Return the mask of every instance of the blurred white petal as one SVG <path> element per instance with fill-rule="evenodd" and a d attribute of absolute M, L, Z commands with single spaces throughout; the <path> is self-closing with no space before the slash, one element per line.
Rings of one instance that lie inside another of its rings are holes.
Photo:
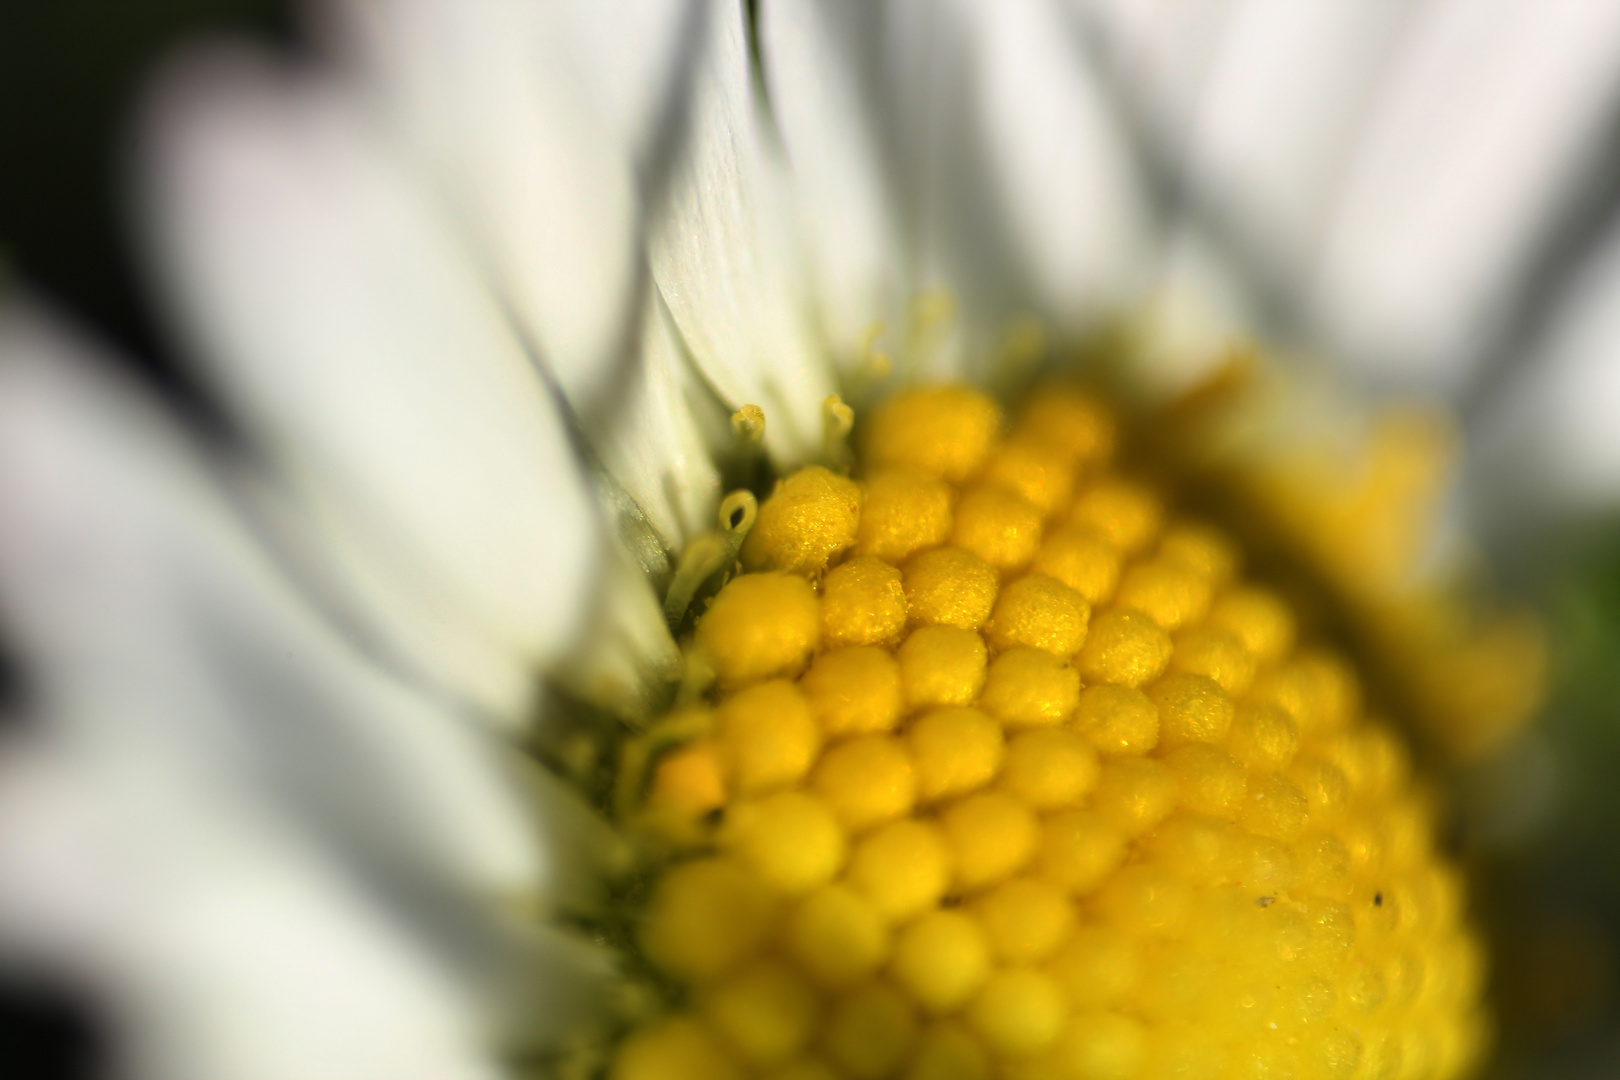
<path fill-rule="evenodd" d="M 13 961 L 73 970 L 109 1012 L 123 1074 L 155 1080 L 301 1080 L 338 1076 L 348 1080 L 471 1080 L 499 1075 L 478 1043 L 482 1036 L 468 998 L 422 948 L 354 888 L 347 875 L 231 788 L 209 783 L 158 751 L 138 758 L 13 740 L 0 746 L 0 950 Z"/>
<path fill-rule="evenodd" d="M 0 318 L 0 610 L 25 667 L 45 758 L 5 758 L 0 777 L 0 929 L 9 949 L 75 968 L 107 996 L 140 1074 L 156 1077 L 487 1076 L 472 999 L 428 953 L 422 925 L 407 932 L 360 885 L 423 888 L 441 904 L 458 896 L 532 896 L 542 874 L 533 830 L 481 727 L 440 710 L 369 664 L 307 609 L 257 551 L 189 442 L 134 390 L 107 372 L 90 348 L 14 302 Z"/>
<path fill-rule="evenodd" d="M 1502 387 L 1478 422 L 1471 493 L 1481 515 L 1498 527 L 1515 531 L 1546 517 L 1546 512 L 1610 508 L 1620 502 L 1620 423 L 1616 423 L 1616 406 L 1620 401 L 1620 227 L 1611 225 L 1591 258 L 1566 293 L 1549 326 L 1515 370 L 1515 378 Z"/>
<path fill-rule="evenodd" d="M 320 77 L 284 77 L 243 55 L 218 54 L 172 72 L 151 110 L 143 159 L 149 228 L 208 375 L 275 456 L 370 609 L 415 664 L 504 717 L 515 718 L 532 690 L 533 668 L 565 647 L 589 595 L 599 529 L 554 403 L 497 305 L 455 242 L 346 96 Z"/>
<path fill-rule="evenodd" d="M 1011 318 L 1029 313 L 1028 283 L 1020 275 L 998 183 L 983 144 L 981 114 L 983 82 L 981 43 L 976 40 L 975 0 L 959 0 L 938 4 L 906 0 L 885 3 L 878 75 L 893 182 L 899 195 L 911 289 L 916 293 L 945 289 L 957 302 L 960 329 L 935 356 L 925 357 L 932 376 L 978 378 L 995 355 L 995 344 Z"/>
<path fill-rule="evenodd" d="M 655 582 L 666 581 L 673 562 L 691 539 L 715 528 L 721 480 L 712 450 L 734 438 L 725 410 L 687 358 L 656 291 L 646 298 L 639 345 L 617 387 L 618 402 L 585 430 L 598 462 L 593 478 L 604 511 L 620 544 L 603 553 L 592 609 L 576 628 L 573 647 L 553 673 L 562 687 L 635 723 L 646 723 L 664 704 L 667 687 L 680 678 L 680 651 L 668 628 Z"/>
<path fill-rule="evenodd" d="M 1015 322 L 1037 314 L 1073 330 L 1107 306 L 1134 298 L 1143 281 L 1149 251 L 1145 201 L 1121 132 L 1084 57 L 1081 35 L 1069 16 L 1050 0 L 953 0 L 945 5 L 898 0 L 886 4 L 879 84 L 915 290 L 947 289 L 959 302 L 961 331 L 935 361 L 936 373 L 981 379 L 1003 377 L 1001 343 Z"/>
<path fill-rule="evenodd" d="M 614 389 L 637 258 L 636 162 L 655 108 L 666 98 L 688 4 L 678 0 L 616 0 L 591 4 L 513 3 L 508 0 L 347 0 L 335 21 L 338 47 L 378 93 L 410 154 L 422 162 L 490 258 L 494 287 L 510 305 L 569 399 L 582 414 L 591 414 Z"/>
<path fill-rule="evenodd" d="M 1257 324 L 1256 307 L 1243 279 L 1195 227 L 1182 226 L 1168 239 L 1151 295 L 1141 309 L 1140 336 L 1136 343 L 1142 361 L 1129 372 L 1148 396 L 1167 401 L 1184 394 L 1210 379 L 1230 359 L 1232 344 L 1250 339 Z"/>
<path fill-rule="evenodd" d="M 1326 243 L 1314 296 L 1315 313 L 1344 352 L 1371 374 L 1448 389 L 1458 388 L 1491 332 L 1533 246 L 1566 197 L 1609 117 L 1620 82 L 1620 5 L 1571 0 L 1526 4 L 1511 0 L 1434 0 L 1413 21 L 1351 162 Z"/>
<path fill-rule="evenodd" d="M 1003 219 L 1018 241 L 1034 290 L 1046 309 L 1071 328 L 1133 301 L 1147 276 L 1149 253 L 1148 207 L 1119 124 L 1073 30 L 1052 0 L 985 0 L 975 6 L 977 26 L 973 36 L 982 50 L 980 103 L 981 143 L 1005 202 Z"/>
<path fill-rule="evenodd" d="M 788 163 L 801 240 L 806 252 L 825 333 L 838 362 L 856 360 L 876 323 L 892 330 L 904 307 L 904 269 L 900 263 L 901 248 L 879 148 L 881 136 L 856 54 L 881 27 L 881 8 L 864 0 L 835 3 L 805 3 L 789 0 L 761 4 L 761 51 L 770 101 Z"/>
<path fill-rule="evenodd" d="M 751 79 L 742 6 L 738 0 L 726 0 L 710 9 L 703 69 L 697 76 L 686 147 L 666 201 L 652 212 L 648 251 L 655 281 L 696 363 L 731 408 L 757 403 L 766 411 L 766 446 L 779 461 L 803 460 L 821 445 L 821 402 L 834 388 L 831 370 L 814 336 L 781 165 L 768 143 L 766 125 Z"/>
<path fill-rule="evenodd" d="M 634 368 L 619 382 L 617 408 L 592 433 L 611 478 L 638 504 L 667 552 L 678 552 L 693 536 L 714 529 L 720 481 L 711 451 L 713 438 L 706 438 L 692 407 L 711 394 L 695 377 L 657 296 L 650 297 L 642 321 L 640 344 Z"/>
<path fill-rule="evenodd" d="M 227 494 L 197 463 L 195 449 L 144 399 L 89 356 L 89 348 L 15 303 L 0 312 L 0 536 L 0 611 L 30 673 L 30 688 L 65 742 L 87 754 L 182 761 L 234 788 L 292 808 L 360 864 L 389 876 L 483 896 L 532 897 L 544 872 L 523 803 L 500 767 L 487 729 L 421 696 L 362 657 L 309 608 L 261 554 L 225 501 Z"/>
<path fill-rule="evenodd" d="M 1213 202 L 1231 228 L 1242 231 L 1247 254 L 1264 258 L 1271 273 L 1290 280 L 1310 271 L 1341 177 L 1351 160 L 1365 115 L 1373 108 L 1402 31 L 1421 9 L 1406 0 L 1239 0 L 1230 6 L 1198 98 L 1182 135 L 1169 148 L 1198 190 L 1196 197 Z"/>
<path fill-rule="evenodd" d="M 606 550 L 593 610 L 575 629 L 575 647 L 555 675 L 557 685 L 635 725 L 649 723 L 668 705 L 668 688 L 682 677 L 680 651 L 667 627 L 662 602 L 645 567 L 639 564 L 625 545 Z"/>
<path fill-rule="evenodd" d="M 1202 102 L 1209 73 L 1217 58 L 1227 19 L 1238 0 L 1201 0 L 1191 3 L 1180 0 L 1067 0 L 1087 28 L 1096 33 L 1133 104 L 1167 146 L 1184 145 L 1189 129 Z"/>

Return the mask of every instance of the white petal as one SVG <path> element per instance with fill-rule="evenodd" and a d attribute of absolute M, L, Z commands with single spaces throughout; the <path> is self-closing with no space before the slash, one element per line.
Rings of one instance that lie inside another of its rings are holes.
<path fill-rule="evenodd" d="M 407 175 L 383 151 L 374 131 L 337 87 L 316 77 L 281 77 L 244 55 L 204 57 L 172 74 L 153 107 L 143 159 L 149 226 L 183 320 L 209 376 L 275 457 L 371 611 L 415 664 L 506 717 L 518 715 L 531 689 L 531 668 L 564 648 L 589 594 L 598 526 L 554 403 L 492 296 Z"/>
<path fill-rule="evenodd" d="M 1071 330 L 1101 309 L 1132 295 L 1143 279 L 1144 212 L 1123 144 L 1080 47 L 1080 35 L 1049 0 L 954 0 L 946 5 L 897 0 L 886 5 L 879 78 L 916 290 L 945 289 L 959 301 L 960 331 L 931 366 L 938 373 L 996 382 L 1005 377 L 1003 344 L 1008 332 L 1032 314 Z"/>
<path fill-rule="evenodd" d="M 782 463 L 802 460 L 821 446 L 821 402 L 834 389 L 831 366 L 814 336 L 779 163 L 772 157 L 750 76 L 741 3 L 729 0 L 710 8 L 704 68 L 697 76 L 685 155 L 665 202 L 653 211 L 649 241 L 650 260 L 657 285 L 697 364 L 731 408 L 757 403 L 766 412 L 766 446 Z"/>
<path fill-rule="evenodd" d="M 560 686 L 632 723 L 642 725 L 652 722 L 667 705 L 669 687 L 681 677 L 680 652 L 666 625 L 663 608 L 644 566 L 638 564 L 624 545 L 606 551 L 599 598 L 590 618 L 578 629 L 575 649 L 555 675 Z"/>
<path fill-rule="evenodd" d="M 1237 0 L 1201 0 L 1192 4 L 1180 0 L 1068 0 L 1086 28 L 1106 51 L 1111 70 L 1120 80 L 1132 107 L 1139 111 L 1158 137 L 1171 146 L 1185 144 L 1188 129 L 1202 101 L 1208 74 L 1218 55 L 1226 22 Z"/>
<path fill-rule="evenodd" d="M 616 365 L 622 363 L 638 247 L 635 166 L 654 108 L 666 97 L 686 5 L 675 0 L 622 0 L 594 4 L 513 3 L 508 0 L 354 0 L 341 6 L 338 45 L 374 87 L 411 151 L 441 184 L 492 260 L 493 278 L 576 410 L 589 416 L 616 387 Z"/>
<path fill-rule="evenodd" d="M 979 71 L 981 139 L 1002 194 L 1006 222 L 1016 235 L 1032 281 L 1047 311 L 1072 328 L 1135 299 L 1146 278 L 1149 256 L 1148 207 L 1121 128 L 1072 29 L 1051 0 L 987 0 L 975 6 L 976 39 L 982 52 Z"/>
<path fill-rule="evenodd" d="M 1187 172 L 1199 198 L 1212 201 L 1231 228 L 1243 229 L 1246 254 L 1263 258 L 1272 274 L 1287 281 L 1310 271 L 1340 179 L 1354 150 L 1364 117 L 1372 108 L 1402 32 L 1420 8 L 1403 0 L 1237 0 L 1224 21 L 1217 48 L 1185 130 L 1168 149 Z"/>
<path fill-rule="evenodd" d="M 680 655 L 651 582 L 665 579 L 688 541 L 714 528 L 721 483 L 714 452 L 733 440 L 726 412 L 688 360 L 656 291 L 647 297 L 639 348 L 632 357 L 632 366 L 618 379 L 616 403 L 584 432 L 600 466 L 593 472 L 599 498 L 620 544 L 604 554 L 593 612 L 580 622 L 569 654 L 555 666 L 555 677 L 572 692 L 635 723 L 650 722 L 653 710 L 662 707 L 668 684 L 680 678 Z"/>
<path fill-rule="evenodd" d="M 725 438 L 730 432 L 703 431 L 696 418 L 712 393 L 695 378 L 658 297 L 652 296 L 643 317 L 641 343 L 633 370 L 621 381 L 616 409 L 591 434 L 611 478 L 632 498 L 655 531 L 666 552 L 677 554 L 689 539 L 714 528 L 720 481 L 711 451 L 716 437 Z"/>
<path fill-rule="evenodd" d="M 197 464 L 196 451 L 148 402 L 89 358 L 85 345 L 14 304 L 0 312 L 0 539 L 0 610 L 27 669 L 34 698 L 65 744 L 88 756 L 178 762 L 208 782 L 282 805 L 368 870 L 450 893 L 532 896 L 544 873 L 536 837 L 484 727 L 431 701 L 360 656 L 294 593 L 227 507 L 225 491 Z"/>
<path fill-rule="evenodd" d="M 1511 384 L 1503 386 L 1477 424 L 1470 486 L 1477 507 L 1490 524 L 1511 532 L 1521 531 L 1527 523 L 1546 520 L 1548 512 L 1611 509 L 1620 503 L 1620 425 L 1614 421 L 1620 402 L 1620 228 L 1611 226 L 1594 256 L 1565 295 L 1548 332 L 1531 346 Z"/>
<path fill-rule="evenodd" d="M 904 308 L 902 250 L 879 151 L 881 135 L 857 57 L 880 26 L 880 8 L 866 3 L 803 3 L 790 0 L 761 4 L 760 43 L 771 107 L 788 164 L 800 235 L 807 252 L 825 334 L 840 364 L 857 360 L 877 324 L 891 331 Z"/>
<path fill-rule="evenodd" d="M 936 4 L 899 0 L 885 5 L 880 74 L 890 153 L 900 198 L 913 291 L 944 290 L 956 299 L 959 329 L 935 357 L 920 357 L 935 376 L 980 378 L 1009 319 L 1027 313 L 1029 293 L 1016 259 L 989 153 L 981 141 L 979 83 L 982 74 L 973 0 Z"/>
<path fill-rule="evenodd" d="M 168 1080 L 300 1080 L 316 1076 L 366 1080 L 471 1080 L 499 1075 L 479 1045 L 482 1033 L 470 1000 L 416 943 L 359 894 L 341 873 L 230 789 L 203 784 L 186 769 L 167 769 L 160 755 L 83 757 L 53 744 L 18 746 L 15 741 L 0 747 L 0 945 L 12 960 L 69 968 L 112 1013 L 122 1074 Z"/>
<path fill-rule="evenodd" d="M 1250 338 L 1259 322 L 1256 306 L 1244 280 L 1194 226 L 1182 226 L 1169 237 L 1149 301 L 1140 308 L 1139 361 L 1130 372 L 1145 395 L 1163 401 L 1171 400 L 1206 382 L 1228 362 L 1233 344 Z"/>
<path fill-rule="evenodd" d="M 1379 375 L 1456 388 L 1491 331 L 1535 241 L 1548 225 L 1609 119 L 1620 74 L 1620 5 L 1558 0 L 1528 6 L 1508 0 L 1436 0 L 1415 21 L 1347 176 L 1321 266 L 1314 302 L 1323 322 L 1351 356 Z"/>

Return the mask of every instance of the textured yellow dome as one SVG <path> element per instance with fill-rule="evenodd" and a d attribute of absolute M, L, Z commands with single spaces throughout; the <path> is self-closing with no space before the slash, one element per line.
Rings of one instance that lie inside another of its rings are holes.
<path fill-rule="evenodd" d="M 1114 421 L 1095 399 L 1065 388 L 1038 391 L 1009 431 L 991 399 L 957 386 L 910 391 L 890 400 L 866 424 L 854 481 L 815 467 L 785 478 L 761 508 L 740 555 L 747 571 L 726 583 L 695 623 L 694 666 L 713 675 L 664 726 L 668 748 L 638 780 L 632 827 L 660 840 L 662 855 L 635 922 L 636 948 L 670 989 L 667 1008 L 626 1034 L 613 1055 L 614 1080 L 865 1080 L 1362 1078 L 1455 1078 L 1482 1049 L 1481 950 L 1463 922 L 1459 875 L 1435 852 L 1431 804 L 1412 778 L 1402 740 L 1364 708 L 1357 672 L 1342 656 L 1296 636 L 1295 614 L 1281 596 L 1242 576 L 1240 551 L 1221 531 L 1181 516 L 1154 485 L 1113 471 Z"/>

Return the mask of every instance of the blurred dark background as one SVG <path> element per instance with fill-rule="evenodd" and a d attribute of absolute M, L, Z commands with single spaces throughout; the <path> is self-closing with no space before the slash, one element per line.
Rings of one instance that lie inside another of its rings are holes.
<path fill-rule="evenodd" d="M 120 188 L 123 136 L 143 74 L 179 43 L 199 35 L 243 33 L 289 39 L 292 4 L 284 0 L 3 0 L 0 4 L 0 194 L 0 274 L 22 280 L 56 304 L 79 315 L 173 397 L 191 397 L 166 353 L 142 291 L 128 239 Z M 48 987 L 0 979 L 0 1074 L 11 1080 L 63 1080 L 100 1075 L 108 1036 L 90 1003 L 67 987 Z M 0 702 L 15 693 L 13 667 L 0 655 Z"/>
<path fill-rule="evenodd" d="M 1491 994 L 1497 1025 L 1497 1051 L 1484 1076 L 1489 1080 L 1600 1080 L 1620 1076 L 1620 520 L 1572 525 L 1553 538 L 1529 567 L 1529 592 L 1539 604 L 1552 635 L 1553 681 L 1543 713 L 1516 746 L 1457 784 L 1460 818 L 1468 823 L 1462 853 L 1474 883 L 1473 906 L 1490 942 Z"/>
<path fill-rule="evenodd" d="M 7 0 L 0 4 L 0 198 L 0 256 L 9 271 L 81 316 L 153 372 L 172 377 L 142 295 L 127 238 L 120 189 L 123 136 L 143 74 L 178 44 L 199 35 L 247 33 L 290 40 L 291 0 Z"/>

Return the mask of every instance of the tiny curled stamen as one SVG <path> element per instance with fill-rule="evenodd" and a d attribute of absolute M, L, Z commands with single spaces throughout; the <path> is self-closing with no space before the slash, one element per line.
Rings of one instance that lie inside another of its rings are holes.
<path fill-rule="evenodd" d="M 655 763 L 667 752 L 708 733 L 709 725 L 704 714 L 678 712 L 654 724 L 640 735 L 626 742 L 620 753 L 619 767 L 614 786 L 614 809 L 620 820 L 628 820 L 636 814 Z"/>
<path fill-rule="evenodd" d="M 718 512 L 720 531 L 736 535 L 738 545 L 745 538 L 757 518 L 758 506 L 755 495 L 745 490 L 731 492 L 721 503 Z"/>
<path fill-rule="evenodd" d="M 746 404 L 730 416 L 731 424 L 734 435 L 740 443 L 750 446 L 757 446 L 763 442 L 766 419 L 763 409 L 755 404 Z"/>
<path fill-rule="evenodd" d="M 881 321 L 876 321 L 868 326 L 860 338 L 855 353 L 857 359 L 845 387 L 858 394 L 889 377 L 893 371 L 893 360 L 883 343 L 888 334 L 888 326 Z"/>
<path fill-rule="evenodd" d="M 848 439 L 854 423 L 854 411 L 839 395 L 833 394 L 824 399 L 822 406 L 823 438 L 823 454 L 828 463 L 836 467 L 846 465 L 849 457 Z"/>
<path fill-rule="evenodd" d="M 738 490 L 726 496 L 719 506 L 719 529 L 695 538 L 683 551 L 665 598 L 665 614 L 670 627 L 676 627 L 683 621 L 699 589 L 714 575 L 734 565 L 744 540 L 757 518 L 758 506 L 755 496 L 746 490 Z"/>

